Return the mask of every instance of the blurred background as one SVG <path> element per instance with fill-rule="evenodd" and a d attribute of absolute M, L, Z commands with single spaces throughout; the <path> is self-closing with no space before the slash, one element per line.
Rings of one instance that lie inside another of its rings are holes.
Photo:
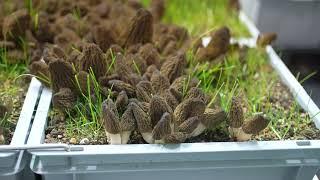
<path fill-rule="evenodd" d="M 320 76 L 319 72 L 320 68 L 320 12 L 320 0 L 244 0 L 240 0 L 240 6 L 245 13 L 256 25 L 261 32 L 273 32 L 277 33 L 278 37 L 274 45 L 283 60 L 292 72 L 295 75 L 318 106 L 320 105 Z"/>

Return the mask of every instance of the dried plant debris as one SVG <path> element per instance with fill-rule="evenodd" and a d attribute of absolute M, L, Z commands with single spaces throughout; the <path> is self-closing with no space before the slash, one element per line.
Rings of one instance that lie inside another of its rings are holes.
<path fill-rule="evenodd" d="M 230 37 L 231 37 L 229 28 L 227 27 L 223 27 L 211 33 L 211 40 L 208 45 L 207 47 L 200 47 L 196 52 L 196 59 L 198 59 L 200 61 L 213 61 L 220 56 L 224 54 L 228 51 L 230 42 Z"/>
<path fill-rule="evenodd" d="M 277 38 L 277 34 L 272 32 L 268 32 L 270 33 L 265 33 L 259 34 L 259 35 L 256 42 L 257 46 L 260 47 L 264 48 L 265 47 L 268 45 L 271 45 L 273 41 L 274 42 Z"/>
<path fill-rule="evenodd" d="M 125 37 L 124 47 L 128 47 L 132 45 L 142 43 L 140 44 L 145 44 L 151 42 L 152 42 L 153 30 L 153 18 L 151 13 L 147 10 L 143 9 L 139 9 L 136 14 L 131 21 L 131 22 L 129 26 L 128 32 L 126 32 Z"/>

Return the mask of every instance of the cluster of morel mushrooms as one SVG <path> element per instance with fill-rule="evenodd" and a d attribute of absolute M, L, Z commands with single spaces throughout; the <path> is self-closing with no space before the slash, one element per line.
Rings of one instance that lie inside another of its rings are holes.
<path fill-rule="evenodd" d="M 207 129 L 213 129 L 226 120 L 229 125 L 230 136 L 240 141 L 249 140 L 253 134 L 257 134 L 268 125 L 268 120 L 262 116 L 255 117 L 245 122 L 240 98 L 236 97 L 232 99 L 230 111 L 228 114 L 219 107 L 209 105 L 210 98 L 196 85 L 200 82 L 195 78 L 190 79 L 186 71 L 188 64 L 186 58 L 186 53 L 191 47 L 195 55 L 195 59 L 199 61 L 214 61 L 229 50 L 230 32 L 227 27 L 223 27 L 210 33 L 211 41 L 205 48 L 199 40 L 193 43 L 186 29 L 179 26 L 160 22 L 165 10 L 165 0 L 152 0 L 151 5 L 146 10 L 138 0 L 94 0 L 90 1 L 80 0 L 76 1 L 62 0 L 58 1 L 48 0 L 34 5 L 40 9 L 35 27 L 34 21 L 27 10 L 21 9 L 3 19 L 2 30 L 3 34 L 7 36 L 7 40 L 15 41 L 15 37 L 26 36 L 29 41 L 33 43 L 33 56 L 28 69 L 41 80 L 49 77 L 50 83 L 43 81 L 45 85 L 50 85 L 53 91 L 53 107 L 62 112 L 72 109 L 81 94 L 88 94 L 94 96 L 94 85 L 88 86 L 88 79 L 92 79 L 91 73 L 95 75 L 105 99 L 102 105 L 102 122 L 110 144 L 126 144 L 130 138 L 132 131 L 139 131 L 147 143 L 180 143 L 191 137 L 197 136 Z M 73 14 L 76 9 L 77 17 Z"/>

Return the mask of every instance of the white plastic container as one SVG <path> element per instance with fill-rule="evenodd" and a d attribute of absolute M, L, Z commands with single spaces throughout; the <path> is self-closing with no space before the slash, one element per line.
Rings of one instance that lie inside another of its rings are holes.
<path fill-rule="evenodd" d="M 258 29 L 262 32 L 275 32 L 278 34 L 278 38 L 275 44 L 275 46 L 281 49 L 314 50 L 320 50 L 320 38 L 319 34 L 320 30 L 320 25 L 319 21 L 320 17 L 320 0 L 240 0 L 241 5 L 242 9 L 249 18 L 254 22 Z"/>

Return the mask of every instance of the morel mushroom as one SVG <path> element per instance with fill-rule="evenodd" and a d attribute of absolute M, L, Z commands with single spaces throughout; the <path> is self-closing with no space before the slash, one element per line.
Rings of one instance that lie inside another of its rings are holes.
<path fill-rule="evenodd" d="M 159 22 L 163 16 L 165 12 L 165 0 L 152 0 L 150 4 L 150 11 L 152 14 L 154 18 L 155 23 L 156 22 Z"/>
<path fill-rule="evenodd" d="M 256 43 L 258 47 L 262 47 L 263 48 L 270 44 L 277 39 L 277 34 L 275 33 L 262 33 L 261 35 L 260 33 L 257 39 Z"/>
<path fill-rule="evenodd" d="M 160 70 L 161 74 L 167 77 L 171 83 L 177 78 L 181 76 L 183 73 L 184 68 L 185 70 L 185 66 L 187 62 L 186 59 L 185 54 L 182 53 L 170 58 L 166 61 L 165 61 Z"/>
<path fill-rule="evenodd" d="M 223 27 L 212 33 L 211 37 L 211 41 L 209 43 L 207 47 L 201 48 L 201 47 L 197 50 L 196 55 L 196 59 L 198 59 L 200 61 L 205 61 L 205 60 L 209 61 L 213 61 L 218 57 L 221 55 L 225 54 L 228 50 L 230 42 L 230 36 L 231 38 L 230 31 L 227 27 Z"/>
<path fill-rule="evenodd" d="M 69 88 L 70 90 L 74 90 L 76 89 L 75 80 L 74 82 L 75 73 L 71 65 L 65 61 L 60 59 L 59 59 L 49 63 L 49 69 L 52 87 L 52 88 L 54 92 L 58 92 L 60 89 L 61 88 Z"/>
<path fill-rule="evenodd" d="M 60 110 L 62 112 L 73 108 L 76 102 L 76 97 L 74 93 L 68 88 L 61 88 L 58 92 L 54 94 L 52 99 L 53 107 L 56 109 Z"/>
<path fill-rule="evenodd" d="M 102 116 L 103 123 L 108 141 L 111 144 L 127 144 L 128 141 L 132 131 L 135 129 L 135 120 L 133 112 L 134 106 L 135 108 L 135 103 L 131 103 L 127 106 L 126 110 L 120 118 L 116 105 L 111 99 L 108 99 L 103 102 L 102 106 L 102 110 L 103 118 Z"/>
<path fill-rule="evenodd" d="M 21 36 L 22 38 L 25 34 L 25 32 L 28 28 L 29 30 L 30 18 L 31 20 L 29 12 L 25 9 L 22 9 L 15 12 L 4 18 L 2 26 L 2 32 L 5 38 L 6 37 L 8 39 L 12 39 L 18 41 Z"/>
<path fill-rule="evenodd" d="M 81 57 L 82 66 L 82 70 L 90 73 L 90 69 L 92 69 L 93 75 L 94 73 L 96 79 L 98 79 L 106 74 L 107 68 L 106 60 L 104 58 L 102 50 L 96 45 L 94 44 L 88 44 L 85 48 L 83 54 L 84 54 L 82 58 Z"/>
<path fill-rule="evenodd" d="M 269 123 L 269 120 L 264 117 L 260 115 L 255 117 L 252 119 L 248 121 L 244 121 L 244 116 L 242 107 L 240 99 L 236 97 L 232 98 L 230 110 L 229 115 L 229 128 L 228 128 L 230 135 L 238 141 L 245 141 L 250 140 L 253 134 L 257 134 L 261 131 L 266 128 Z"/>
<path fill-rule="evenodd" d="M 130 26 L 129 24 L 129 29 L 125 36 L 126 39 L 124 43 L 124 47 L 128 47 L 132 45 L 142 43 L 140 44 L 145 44 L 151 42 L 152 42 L 153 30 L 153 18 L 151 13 L 147 10 L 143 9 L 139 9 L 136 14 L 131 21 Z"/>

